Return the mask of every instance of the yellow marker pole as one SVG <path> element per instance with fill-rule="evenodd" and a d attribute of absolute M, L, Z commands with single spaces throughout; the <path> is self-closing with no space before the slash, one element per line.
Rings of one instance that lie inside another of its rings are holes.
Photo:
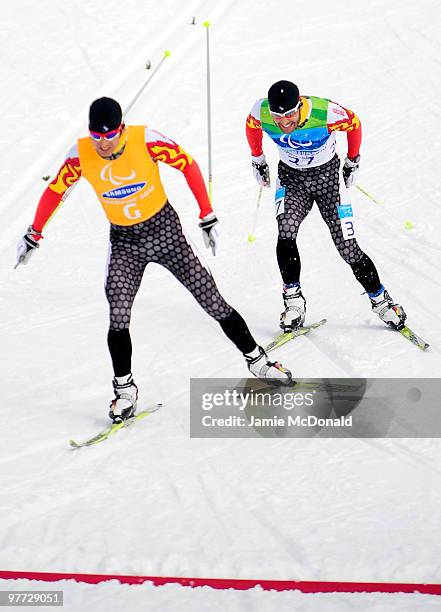
<path fill-rule="evenodd" d="M 204 21 L 203 25 L 206 29 L 206 52 L 207 74 L 207 109 L 208 131 L 208 192 L 210 203 L 212 203 L 212 145 L 211 122 L 211 92 L 210 69 L 210 50 L 209 35 L 210 21 Z"/>

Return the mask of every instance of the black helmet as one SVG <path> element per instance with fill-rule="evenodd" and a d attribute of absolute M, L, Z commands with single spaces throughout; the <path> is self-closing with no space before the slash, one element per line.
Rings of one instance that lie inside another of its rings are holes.
<path fill-rule="evenodd" d="M 270 111 L 277 113 L 283 113 L 296 107 L 300 98 L 298 86 L 293 83 L 284 79 L 273 84 L 268 91 L 268 99 Z"/>
<path fill-rule="evenodd" d="M 89 112 L 89 130 L 97 132 L 104 133 L 117 129 L 121 125 L 122 119 L 122 110 L 118 102 L 111 98 L 103 97 L 96 100 L 91 104 Z"/>

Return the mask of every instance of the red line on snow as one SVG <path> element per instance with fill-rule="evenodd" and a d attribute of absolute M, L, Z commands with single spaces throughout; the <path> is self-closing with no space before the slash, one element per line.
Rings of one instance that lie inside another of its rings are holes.
<path fill-rule="evenodd" d="M 112 575 L 71 573 L 57 573 L 14 571 L 0 571 L 0 579 L 25 579 L 51 582 L 63 580 L 72 580 L 92 584 L 96 584 L 114 579 L 124 584 L 141 584 L 145 582 L 151 582 L 156 586 L 174 583 L 189 587 L 198 587 L 207 586 L 217 589 L 227 589 L 246 590 L 259 586 L 265 590 L 274 590 L 278 591 L 297 590 L 308 593 L 343 592 L 349 593 L 362 592 L 401 593 L 417 593 L 437 595 L 441 595 L 441 584 L 398 583 L 390 582 L 355 582 L 321 581 L 271 580 L 253 580 L 206 578 Z"/>

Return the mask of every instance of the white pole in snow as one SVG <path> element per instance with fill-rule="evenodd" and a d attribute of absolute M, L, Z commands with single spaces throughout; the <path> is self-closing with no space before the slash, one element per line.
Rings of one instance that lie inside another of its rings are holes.
<path fill-rule="evenodd" d="M 207 77 L 207 107 L 208 129 L 208 192 L 210 203 L 212 202 L 212 149 L 211 126 L 211 94 L 210 71 L 210 58 L 209 35 L 210 22 L 206 20 L 203 24 L 206 29 L 206 41 Z"/>

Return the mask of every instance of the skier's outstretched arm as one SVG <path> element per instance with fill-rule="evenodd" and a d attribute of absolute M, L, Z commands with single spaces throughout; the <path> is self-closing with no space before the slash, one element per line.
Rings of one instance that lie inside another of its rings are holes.
<path fill-rule="evenodd" d="M 44 228 L 50 219 L 57 210 L 65 194 L 70 187 L 78 181 L 81 176 L 81 169 L 76 146 L 70 150 L 66 159 L 55 177 L 44 191 L 39 201 L 32 224 L 29 226 L 17 245 L 17 252 L 16 267 L 21 264 L 26 265 L 32 255 L 39 246 L 39 242 L 43 237 L 43 232 Z"/>

